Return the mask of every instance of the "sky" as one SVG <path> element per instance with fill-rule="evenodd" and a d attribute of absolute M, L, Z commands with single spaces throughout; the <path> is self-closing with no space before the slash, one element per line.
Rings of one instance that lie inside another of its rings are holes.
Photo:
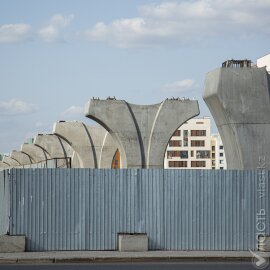
<path fill-rule="evenodd" d="M 181 0 L 177 1 L 123 0 L 0 0 L 0 153 L 8 153 L 14 150 L 20 150 L 20 146 L 29 138 L 39 133 L 51 133 L 54 121 L 63 120 L 77 120 L 92 124 L 90 120 L 84 116 L 84 105 L 93 97 L 104 99 L 111 95 L 135 104 L 154 104 L 171 97 L 183 97 L 194 98 L 199 101 L 201 116 L 212 116 L 202 99 L 205 75 L 210 71 L 221 66 L 226 59 L 250 59 L 254 62 L 264 55 L 270 53 L 270 0 Z M 213 123 L 212 132 L 217 131 Z"/>

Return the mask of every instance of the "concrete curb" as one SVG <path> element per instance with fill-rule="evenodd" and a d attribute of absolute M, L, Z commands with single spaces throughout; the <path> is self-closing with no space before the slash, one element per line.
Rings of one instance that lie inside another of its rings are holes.
<path fill-rule="evenodd" d="M 248 252 L 176 252 L 158 252 L 160 251 L 152 252 L 121 252 L 71 252 L 36 252 L 14 253 L 0 253 L 0 264 L 51 264 L 58 263 L 56 264 L 75 263 L 106 263 L 149 262 L 167 262 L 190 261 L 194 262 L 205 261 L 210 261 L 214 262 L 221 261 L 225 262 L 238 261 L 252 261 L 252 255 Z"/>

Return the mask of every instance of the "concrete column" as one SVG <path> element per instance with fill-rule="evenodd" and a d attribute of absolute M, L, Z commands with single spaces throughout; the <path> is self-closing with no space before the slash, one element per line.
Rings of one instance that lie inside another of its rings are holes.
<path fill-rule="evenodd" d="M 152 105 L 138 105 L 130 104 L 123 100 L 101 100 L 93 99 L 88 102 L 85 107 L 85 115 L 102 125 L 118 143 L 121 156 L 122 166 L 130 168 L 163 168 L 164 164 L 164 157 L 167 145 L 175 130 L 186 121 L 199 114 L 199 109 L 197 101 L 175 99 L 169 100 L 168 99 L 158 104 Z"/>
<path fill-rule="evenodd" d="M 203 97 L 211 112 L 214 118 L 223 142 L 225 151 L 228 169 L 255 169 L 259 166 L 270 170 L 270 141 L 269 137 L 270 131 L 270 89 L 269 85 L 270 79 L 270 75 L 266 72 L 265 68 L 235 68 L 232 67 L 228 68 L 219 68 L 207 74 L 205 82 L 205 88 Z"/>
<path fill-rule="evenodd" d="M 38 134 L 34 139 L 34 144 L 38 146 L 48 153 L 52 159 L 65 159 L 65 165 L 68 166 L 68 158 L 71 158 L 74 152 L 72 148 L 62 139 L 56 135 L 52 134 Z"/>
<path fill-rule="evenodd" d="M 79 168 L 111 168 L 112 160 L 117 148 L 116 144 L 108 133 L 104 128 L 97 126 L 88 126 L 81 122 L 74 121 L 70 122 L 61 121 L 55 123 L 53 129 L 53 133 L 64 139 L 74 150 L 77 154 L 79 161 Z"/>
<path fill-rule="evenodd" d="M 50 155 L 44 149 L 33 144 L 29 144 L 25 143 L 21 146 L 21 151 L 29 156 L 30 156 L 33 161 L 33 163 L 38 163 L 40 162 L 48 160 L 46 159 L 51 159 Z"/>
<path fill-rule="evenodd" d="M 22 165 L 28 165 L 32 163 L 32 161 L 29 155 L 27 155 L 27 154 L 20 151 L 13 150 L 10 155 L 11 157 L 12 158 L 19 162 L 21 166 Z"/>

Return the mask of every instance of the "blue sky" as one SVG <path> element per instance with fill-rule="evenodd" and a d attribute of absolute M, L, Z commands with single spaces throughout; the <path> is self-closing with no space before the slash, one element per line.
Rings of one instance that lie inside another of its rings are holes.
<path fill-rule="evenodd" d="M 256 63 L 256 59 L 270 52 L 270 27 L 270 0 L 184 0 L 180 1 L 106 0 L 49 0 L 43 1 L 31 0 L 0 0 L 0 152 L 7 153 L 14 149 L 20 149 L 20 145 L 28 138 L 38 133 L 51 132 L 54 121 L 61 120 L 80 120 L 90 123 L 83 115 L 83 106 L 92 97 L 106 98 L 112 96 L 139 104 L 151 104 L 160 102 L 167 97 L 188 97 L 198 99 L 200 104 L 201 116 L 211 116 L 201 97 L 203 90 L 204 79 L 207 72 L 219 67 L 224 60 L 232 58 L 239 59 L 251 59 Z"/>

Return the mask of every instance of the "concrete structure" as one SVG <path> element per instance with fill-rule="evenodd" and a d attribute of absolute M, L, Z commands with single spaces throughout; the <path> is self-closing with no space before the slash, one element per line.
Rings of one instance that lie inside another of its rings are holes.
<path fill-rule="evenodd" d="M 258 59 L 257 60 L 257 67 L 260 68 L 265 67 L 269 74 L 270 72 L 270 54 L 269 54 L 267 55 L 266 55 Z"/>
<path fill-rule="evenodd" d="M 146 234 L 119 234 L 118 237 L 118 247 L 120 252 L 143 252 L 148 251 L 148 238 Z"/>
<path fill-rule="evenodd" d="M 24 252 L 25 250 L 25 236 L 14 236 L 4 235 L 0 235 L 0 253 L 7 253 Z"/>
<path fill-rule="evenodd" d="M 8 164 L 3 162 L 4 161 L 0 161 L 0 168 L 7 168 L 10 166 Z"/>
<path fill-rule="evenodd" d="M 173 168 L 190 169 L 211 169 L 211 154 L 210 156 L 211 148 L 211 124 L 209 116 L 204 118 L 194 118 L 189 120 L 176 130 L 170 140 L 165 154 L 164 163 L 164 168 L 168 168 L 175 169 Z"/>
<path fill-rule="evenodd" d="M 30 156 L 25 153 L 24 153 L 20 151 L 13 150 L 10 155 L 10 157 L 14 159 L 21 165 L 28 165 L 32 163 L 33 162 Z"/>
<path fill-rule="evenodd" d="M 167 100 L 155 105 L 134 105 L 122 100 L 107 99 L 107 100 L 92 99 L 86 104 L 85 111 L 85 115 L 99 123 L 108 131 L 118 144 L 120 152 L 122 165 L 123 168 L 163 168 L 164 164 L 164 157 L 167 145 L 174 131 L 186 121 L 199 114 L 199 109 L 197 101 L 175 99 Z"/>
<path fill-rule="evenodd" d="M 16 160 L 12 158 L 9 156 L 4 156 L 2 162 L 5 163 L 11 167 L 15 167 L 20 166 L 20 163 Z"/>
<path fill-rule="evenodd" d="M 227 165 L 225 153 L 223 144 L 221 138 L 219 134 L 212 134 L 211 137 L 211 155 L 212 165 L 212 169 L 227 169 Z"/>
<path fill-rule="evenodd" d="M 70 167 L 70 161 L 73 155 L 74 151 L 67 142 L 62 139 L 56 135 L 52 134 L 38 134 L 34 139 L 34 144 L 41 148 L 46 152 L 49 154 L 52 159 L 61 159 L 63 160 L 63 164 L 59 166 Z"/>
<path fill-rule="evenodd" d="M 33 163 L 37 163 L 40 162 L 48 160 L 46 159 L 51 159 L 51 158 L 48 152 L 47 152 L 42 148 L 36 145 L 32 144 L 24 143 L 23 145 L 22 143 L 21 150 L 22 152 L 30 156 L 33 161 Z"/>
<path fill-rule="evenodd" d="M 240 68 L 231 67 L 227 68 L 219 68 L 207 74 L 205 82 L 205 89 L 203 97 L 209 108 L 214 118 L 223 142 L 227 159 L 227 165 L 228 169 L 251 169 L 259 167 L 270 169 L 270 142 L 269 138 L 270 130 L 270 86 L 269 88 L 270 77 L 265 68 L 248 67 Z"/>
<path fill-rule="evenodd" d="M 88 126 L 81 122 L 74 121 L 70 122 L 61 121 L 55 123 L 53 129 L 53 133 L 57 135 L 63 139 L 73 148 L 76 153 L 78 157 L 79 161 L 78 167 L 83 168 L 111 168 L 112 164 L 113 158 L 117 150 L 117 147 L 115 142 L 107 131 L 103 127 L 97 126 Z M 74 162 L 72 159 L 72 165 Z"/>

